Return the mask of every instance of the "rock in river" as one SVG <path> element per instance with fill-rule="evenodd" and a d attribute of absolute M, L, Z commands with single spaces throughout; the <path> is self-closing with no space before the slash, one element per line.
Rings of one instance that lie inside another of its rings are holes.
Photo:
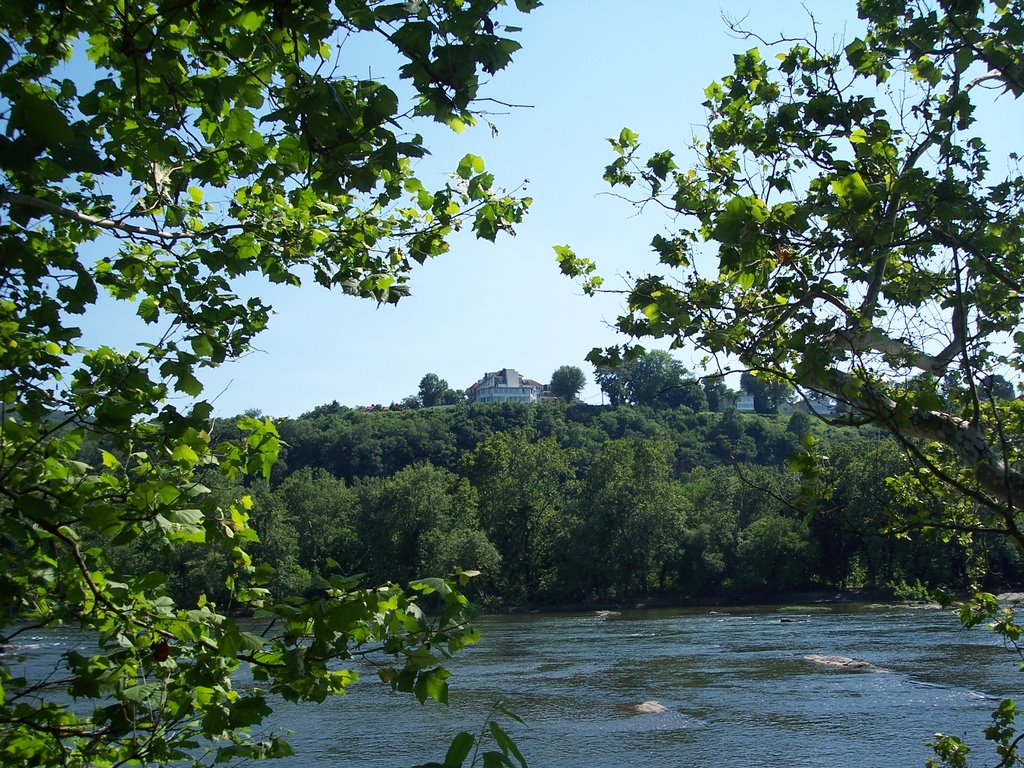
<path fill-rule="evenodd" d="M 636 708 L 638 713 L 663 713 L 671 711 L 668 708 L 657 701 L 653 700 L 649 700 L 638 704 Z"/>
<path fill-rule="evenodd" d="M 811 654 L 803 656 L 803 660 L 813 663 L 829 667 L 850 671 L 882 673 L 889 671 L 868 662 L 840 656 Z"/>

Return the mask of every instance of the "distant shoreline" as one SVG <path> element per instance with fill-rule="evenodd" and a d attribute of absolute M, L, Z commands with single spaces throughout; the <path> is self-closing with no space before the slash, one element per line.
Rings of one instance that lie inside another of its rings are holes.
<path fill-rule="evenodd" d="M 729 608 L 783 608 L 849 606 L 865 607 L 869 606 L 911 608 L 941 608 L 936 602 L 915 602 L 898 599 L 889 589 L 851 589 L 847 590 L 811 590 L 736 596 L 705 596 L 653 595 L 643 598 L 557 604 L 532 603 L 513 606 L 497 606 L 485 608 L 483 613 L 493 615 L 567 613 L 606 611 L 636 611 L 678 608 L 702 609 Z M 1004 592 L 996 595 L 1000 603 L 1012 604 L 1024 602 L 1024 592 Z M 966 594 L 957 597 L 967 598 Z"/>

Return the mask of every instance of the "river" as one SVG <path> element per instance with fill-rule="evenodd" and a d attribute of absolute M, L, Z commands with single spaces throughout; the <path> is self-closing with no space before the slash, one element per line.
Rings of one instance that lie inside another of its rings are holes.
<path fill-rule="evenodd" d="M 390 693 L 368 670 L 348 694 L 318 705 L 275 705 L 273 728 L 289 730 L 297 756 L 267 764 L 283 768 L 395 768 L 443 758 L 449 740 L 458 730 L 479 731 L 494 700 L 502 698 L 526 723 L 498 719 L 516 740 L 532 768 L 644 768 L 742 766 L 877 768 L 881 766 L 922 766 L 931 753 L 926 744 L 937 730 L 960 736 L 972 746 L 972 766 L 989 766 L 999 762 L 981 734 L 1000 699 L 1019 694 L 1020 675 L 1015 660 L 993 633 L 982 629 L 964 631 L 948 612 L 931 609 L 832 607 L 640 611 L 483 617 L 481 643 L 451 661 L 450 706 L 417 704 L 410 695 Z M 837 655 L 866 661 L 886 671 L 847 671 L 808 662 L 805 655 Z M 667 711 L 642 715 L 636 705 L 657 700 Z"/>
<path fill-rule="evenodd" d="M 972 765 L 993 765 L 998 761 L 981 734 L 1000 699 L 1019 693 L 1020 674 L 1014 659 L 994 634 L 984 629 L 965 631 L 948 612 L 931 609 L 746 609 L 491 617 L 481 620 L 482 642 L 452 664 L 450 707 L 420 704 L 361 684 L 348 696 L 313 709 L 297 708 L 280 711 L 281 722 L 296 730 L 291 741 L 301 756 L 281 764 L 290 768 L 354 765 L 385 768 L 443 759 L 447 740 L 460 729 L 477 732 L 492 700 L 503 699 L 526 723 L 503 720 L 533 768 L 743 766 L 876 768 L 880 766 L 922 766 L 931 753 L 926 744 L 937 730 L 964 738 L 972 745 Z M 838 655 L 868 661 L 886 672 L 854 672 L 824 667 L 802 658 L 811 654 Z M 654 699 L 669 711 L 640 715 L 637 704 Z"/>

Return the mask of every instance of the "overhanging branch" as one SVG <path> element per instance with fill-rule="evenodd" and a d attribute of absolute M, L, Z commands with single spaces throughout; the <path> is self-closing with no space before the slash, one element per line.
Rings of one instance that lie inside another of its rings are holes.
<path fill-rule="evenodd" d="M 855 353 L 874 352 L 897 358 L 908 366 L 936 376 L 942 376 L 964 345 L 959 335 L 937 355 L 928 355 L 907 342 L 889 337 L 875 329 L 868 331 L 860 331 L 844 337 L 836 342 L 845 349 Z"/>
<path fill-rule="evenodd" d="M 905 405 L 878 391 L 858 377 L 841 371 L 832 370 L 827 373 L 824 388 L 861 411 L 877 423 L 904 437 L 937 442 L 950 448 L 965 467 L 973 471 L 978 487 L 1011 510 L 1024 509 L 1024 474 L 1008 465 L 988 441 L 979 426 L 957 416 L 944 412 L 911 407 L 905 414 L 896 415 Z"/>
<path fill-rule="evenodd" d="M 127 236 L 149 238 L 171 243 L 183 240 L 195 240 L 204 239 L 213 234 L 244 228 L 243 224 L 224 225 L 198 232 L 188 231 L 173 232 L 139 226 L 107 218 L 97 217 L 64 207 L 58 204 L 29 195 L 0 189 L 0 200 L 8 203 L 30 207 L 48 214 L 59 216 Z"/>

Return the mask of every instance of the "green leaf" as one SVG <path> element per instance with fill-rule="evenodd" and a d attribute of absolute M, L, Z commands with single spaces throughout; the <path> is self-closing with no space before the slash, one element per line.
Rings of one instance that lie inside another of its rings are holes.
<path fill-rule="evenodd" d="M 126 688 L 121 692 L 121 698 L 125 701 L 141 704 L 147 706 L 151 706 L 159 703 L 161 696 L 161 685 L 158 683 L 144 683 Z"/>
<path fill-rule="evenodd" d="M 186 371 L 182 371 L 176 376 L 175 389 L 191 396 L 198 396 L 203 390 L 203 384 L 190 372 Z"/>
<path fill-rule="evenodd" d="M 208 357 L 212 355 L 213 350 L 213 346 L 210 339 L 205 335 L 194 336 L 190 341 L 190 344 L 195 354 L 200 357 Z"/>
<path fill-rule="evenodd" d="M 448 750 L 444 761 L 443 768 L 461 768 L 465 760 L 468 756 L 475 742 L 474 736 L 464 731 L 459 733 L 454 737 Z"/>
<path fill-rule="evenodd" d="M 187 445 L 179 444 L 171 451 L 171 458 L 176 461 L 183 462 L 189 465 L 193 465 L 197 463 L 199 458 L 194 449 Z"/>
<path fill-rule="evenodd" d="M 398 49 L 402 53 L 411 59 L 423 59 L 429 56 L 433 31 L 433 25 L 428 22 L 416 20 L 407 22 L 391 35 L 390 40 Z"/>
<path fill-rule="evenodd" d="M 514 768 L 513 764 L 504 753 L 495 751 L 488 751 L 483 754 L 483 768 Z"/>
<path fill-rule="evenodd" d="M 266 18 L 261 14 L 255 11 L 248 10 L 239 14 L 236 19 L 237 23 L 239 27 L 249 32 L 254 32 L 260 29 L 266 23 Z"/>
<path fill-rule="evenodd" d="M 75 138 L 74 132 L 65 115 L 51 100 L 36 94 L 26 93 L 16 100 L 10 111 L 10 129 L 21 129 L 33 140 L 49 148 L 72 143 Z"/>
<path fill-rule="evenodd" d="M 475 173 L 480 173 L 484 171 L 484 163 L 482 158 L 473 154 L 467 154 L 461 160 L 458 166 L 457 171 L 458 176 L 463 179 L 469 179 Z"/>
<path fill-rule="evenodd" d="M 842 205 L 860 211 L 866 210 L 871 204 L 872 196 L 860 173 L 855 172 L 839 179 L 833 180 L 831 184 L 832 190 Z"/>
<path fill-rule="evenodd" d="M 639 134 L 629 129 L 624 127 L 620 132 L 618 139 L 618 144 L 624 148 L 635 148 L 638 142 Z"/>
<path fill-rule="evenodd" d="M 499 747 L 505 755 L 513 755 L 516 759 L 522 768 L 527 768 L 527 764 L 525 759 L 515 743 L 501 727 L 496 721 L 490 720 L 489 725 L 492 734 Z"/>
<path fill-rule="evenodd" d="M 409 16 L 411 12 L 411 6 L 405 2 L 401 2 L 378 6 L 374 9 L 375 16 L 381 21 L 390 22 Z"/>
<path fill-rule="evenodd" d="M 416 677 L 414 692 L 421 704 L 428 698 L 443 704 L 448 704 L 448 688 L 447 679 L 451 674 L 441 666 L 420 672 Z"/>

